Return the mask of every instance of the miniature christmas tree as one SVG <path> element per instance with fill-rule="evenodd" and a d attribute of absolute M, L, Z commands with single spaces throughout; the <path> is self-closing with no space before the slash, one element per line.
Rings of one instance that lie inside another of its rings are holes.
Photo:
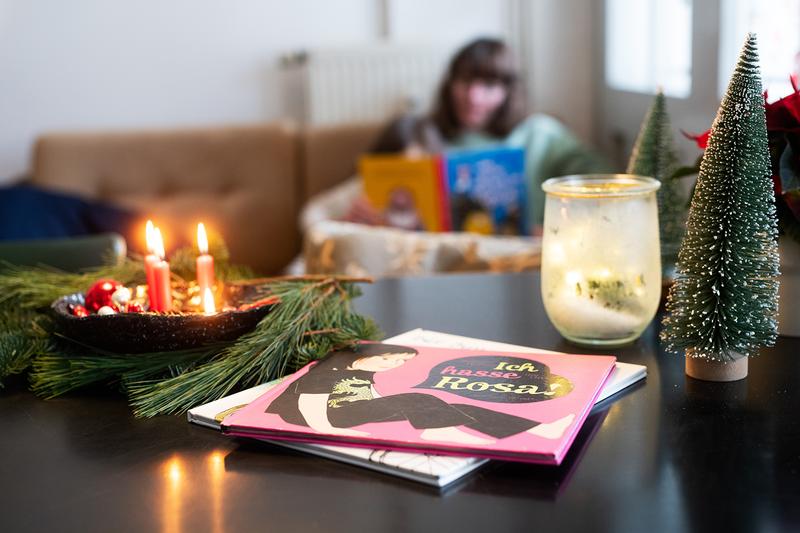
<path fill-rule="evenodd" d="M 771 177 L 764 106 L 755 35 L 749 34 L 712 127 L 689 213 L 686 234 L 679 253 L 676 280 L 669 294 L 662 338 L 669 350 L 687 349 L 686 371 L 691 377 L 725 381 L 744 378 L 747 372 L 747 356 L 754 355 L 759 347 L 772 345 L 777 335 L 777 299 L 779 266 L 775 201 Z"/>
<path fill-rule="evenodd" d="M 675 151 L 669 117 L 666 108 L 666 100 L 661 90 L 659 90 L 643 122 L 628 165 L 627 173 L 653 177 L 662 183 L 657 194 L 661 245 L 662 269 L 665 275 L 671 276 L 684 232 L 685 224 L 685 200 L 680 190 L 678 182 L 672 178 L 677 166 L 677 157 Z"/>

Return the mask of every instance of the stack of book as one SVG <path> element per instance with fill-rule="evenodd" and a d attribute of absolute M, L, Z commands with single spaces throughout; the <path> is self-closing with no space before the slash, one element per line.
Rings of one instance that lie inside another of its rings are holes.
<path fill-rule="evenodd" d="M 281 380 L 255 387 L 188 411 L 189 422 L 219 429 L 232 436 L 256 438 L 298 450 L 441 487 L 460 479 L 493 458 L 556 465 L 562 462 L 595 404 L 603 401 L 645 377 L 646 367 L 618 362 L 613 357 L 564 354 L 418 329 L 375 343 L 364 343 L 351 350 L 336 352 Z"/>

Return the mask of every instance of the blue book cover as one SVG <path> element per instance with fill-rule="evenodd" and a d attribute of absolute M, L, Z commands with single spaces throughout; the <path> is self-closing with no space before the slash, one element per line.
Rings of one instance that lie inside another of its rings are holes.
<path fill-rule="evenodd" d="M 442 164 L 448 190 L 450 227 L 454 231 L 462 231 L 485 234 L 504 235 L 529 235 L 527 219 L 527 186 L 525 176 L 525 155 L 523 148 L 495 147 L 490 149 L 449 151 L 444 154 Z"/>

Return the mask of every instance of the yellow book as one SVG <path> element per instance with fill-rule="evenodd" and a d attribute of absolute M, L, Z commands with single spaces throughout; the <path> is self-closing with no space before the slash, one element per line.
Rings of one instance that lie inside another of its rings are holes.
<path fill-rule="evenodd" d="M 388 225 L 409 230 L 442 231 L 448 230 L 446 197 L 439 157 L 426 157 L 412 158 L 396 155 L 366 155 L 359 159 L 359 171 L 363 179 L 365 194 L 372 205 L 383 215 Z"/>

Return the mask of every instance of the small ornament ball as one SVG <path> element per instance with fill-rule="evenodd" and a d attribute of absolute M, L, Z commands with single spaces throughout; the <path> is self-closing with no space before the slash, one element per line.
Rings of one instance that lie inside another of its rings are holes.
<path fill-rule="evenodd" d="M 128 302 L 126 311 L 129 313 L 143 313 L 144 311 L 142 304 L 136 301 L 133 301 L 129 303 Z"/>
<path fill-rule="evenodd" d="M 86 293 L 85 298 L 85 306 L 89 311 L 98 312 L 100 308 L 107 306 L 111 307 L 115 305 L 112 300 L 112 296 L 121 286 L 120 282 L 110 279 L 101 279 L 92 285 Z"/>
<path fill-rule="evenodd" d="M 117 313 L 113 307 L 109 306 L 103 306 L 98 309 L 97 314 L 102 316 L 109 315 L 113 315 Z"/>
<path fill-rule="evenodd" d="M 118 287 L 111 296 L 111 300 L 117 309 L 124 310 L 129 303 L 131 299 L 132 295 L 132 291 L 128 288 L 124 286 Z"/>
<path fill-rule="evenodd" d="M 89 311 L 83 305 L 77 304 L 72 304 L 69 308 L 70 312 L 73 316 L 80 317 L 86 317 L 89 315 Z"/>

